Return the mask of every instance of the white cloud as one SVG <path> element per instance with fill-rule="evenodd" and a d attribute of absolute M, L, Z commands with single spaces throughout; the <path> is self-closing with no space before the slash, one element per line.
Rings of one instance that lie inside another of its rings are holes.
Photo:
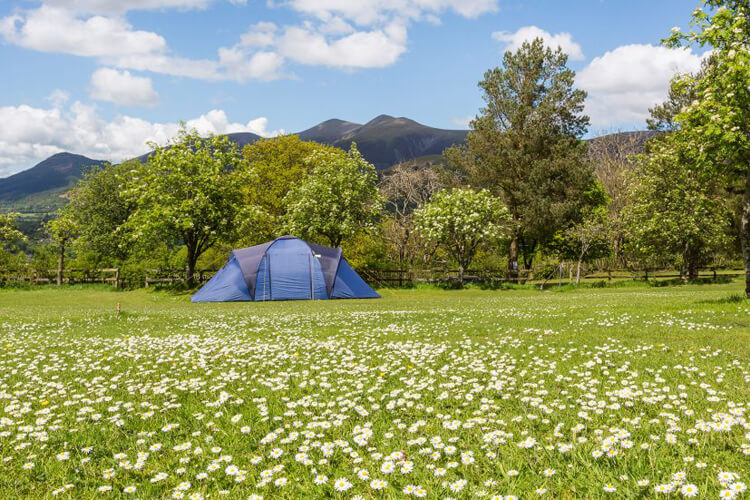
<path fill-rule="evenodd" d="M 669 82 L 676 73 L 698 72 L 703 56 L 694 52 L 690 49 L 670 49 L 665 47 L 643 44 L 621 46 L 593 59 L 577 76 L 577 85 L 589 93 L 586 108 L 593 126 L 602 127 L 625 123 L 643 122 L 648 116 L 648 108 L 665 100 L 668 94 Z"/>
<path fill-rule="evenodd" d="M 418 20 L 428 17 L 432 17 L 446 11 L 451 11 L 467 18 L 473 18 L 483 14 L 498 11 L 498 0 L 348 0 L 290 0 L 286 3 L 297 11 L 324 21 L 338 16 L 362 26 L 370 26 L 378 24 L 387 24 L 396 19 L 407 19 Z"/>
<path fill-rule="evenodd" d="M 452 123 L 461 128 L 462 129 L 467 129 L 470 127 L 470 123 L 474 120 L 475 116 L 466 116 L 468 117 L 458 118 L 453 118 L 451 119 Z"/>
<path fill-rule="evenodd" d="M 52 6 L 64 8 L 68 10 L 84 13 L 111 14 L 119 14 L 134 10 L 181 9 L 185 10 L 192 9 L 202 9 L 207 7 L 213 0 L 45 0 L 45 4 Z M 245 3 L 235 1 L 234 3 Z"/>
<path fill-rule="evenodd" d="M 154 89 L 150 78 L 133 76 L 130 72 L 107 68 L 101 68 L 93 73 L 90 82 L 90 95 L 93 99 L 113 102 L 117 104 L 129 106 L 151 106 L 156 104 L 158 100 L 158 95 Z"/>
<path fill-rule="evenodd" d="M 70 97 L 69 93 L 60 89 L 56 89 L 45 99 L 52 104 L 54 108 L 60 108 L 64 106 L 69 101 Z"/>
<path fill-rule="evenodd" d="M 524 42 L 529 42 L 537 38 L 541 38 L 544 41 L 545 45 L 555 49 L 559 47 L 568 55 L 571 60 L 583 60 L 584 56 L 580 45 L 574 41 L 570 33 L 564 32 L 553 34 L 546 31 L 536 26 L 527 26 L 519 28 L 516 32 L 500 31 L 492 33 L 492 38 L 505 44 L 505 50 L 515 51 L 519 49 Z"/>
<path fill-rule="evenodd" d="M 42 5 L 40 8 L 0 19 L 0 35 L 10 42 L 22 47 L 44 52 L 62 53 L 95 58 L 104 64 L 120 68 L 207 80 L 244 80 L 250 78 L 269 80 L 276 78 L 280 64 L 271 60 L 267 55 L 250 54 L 244 61 L 234 61 L 231 68 L 222 66 L 220 60 L 192 59 L 177 57 L 171 54 L 163 37 L 153 32 L 135 30 L 121 17 L 92 16 L 83 18 L 68 10 Z"/>
<path fill-rule="evenodd" d="M 227 76 L 237 81 L 243 82 L 249 79 L 254 79 L 266 81 L 276 80 L 282 77 L 282 69 L 284 65 L 284 58 L 275 52 L 260 51 L 260 52 L 249 52 L 240 45 L 237 45 L 231 48 L 219 48 L 219 63 L 226 73 Z"/>
<path fill-rule="evenodd" d="M 124 14 L 133 10 L 164 9 L 201 9 L 218 0 L 44 0 L 38 8 L 19 11 L 0 20 L 0 37 L 18 46 L 44 52 L 61 53 L 93 58 L 110 67 L 207 80 L 233 80 L 241 82 L 251 79 L 267 81 L 292 76 L 284 67 L 287 61 L 346 69 L 377 68 L 394 64 L 406 50 L 408 25 L 413 21 L 439 22 L 439 14 L 450 12 L 469 18 L 498 10 L 498 0 L 282 0 L 278 5 L 290 8 L 302 17 L 301 23 L 280 28 L 269 22 L 256 23 L 232 46 L 218 48 L 216 59 L 192 59 L 172 54 L 165 39 L 157 33 L 136 29 L 125 20 Z M 228 0 L 236 4 L 244 4 L 247 0 Z"/>
<path fill-rule="evenodd" d="M 25 105 L 0 107 L 0 176 L 6 176 L 29 167 L 55 153 L 65 151 L 86 155 L 91 158 L 117 162 L 140 155 L 148 150 L 147 142 L 165 143 L 178 132 L 179 126 L 177 122 L 157 123 L 129 116 L 118 116 L 111 120 L 104 120 L 93 106 L 75 102 L 67 108 L 36 108 Z M 244 123 L 230 121 L 223 110 L 215 109 L 188 121 L 186 126 L 197 129 L 201 134 L 221 134 L 237 132 L 251 132 L 264 136 L 278 135 L 284 131 L 268 129 L 268 120 L 262 116 Z"/>
<path fill-rule="evenodd" d="M 288 27 L 277 42 L 277 48 L 280 54 L 290 59 L 303 64 L 345 68 L 372 68 L 383 67 L 393 64 L 406 49 L 406 28 L 395 23 L 382 29 L 370 31 L 360 31 L 336 39 L 330 40 L 320 33 L 302 27 Z"/>
<path fill-rule="evenodd" d="M 0 34 L 9 41 L 22 47 L 45 52 L 54 52 L 93 57 L 116 57 L 139 56 L 166 51 L 166 40 L 155 33 L 135 30 L 123 19 L 98 16 L 92 16 L 82 20 L 67 10 L 43 5 L 38 9 L 0 19 Z"/>
<path fill-rule="evenodd" d="M 241 35 L 240 44 L 245 47 L 266 47 L 272 45 L 274 42 L 276 33 L 278 28 L 274 23 L 268 22 L 260 22 L 250 26 L 249 30 L 245 34 Z"/>

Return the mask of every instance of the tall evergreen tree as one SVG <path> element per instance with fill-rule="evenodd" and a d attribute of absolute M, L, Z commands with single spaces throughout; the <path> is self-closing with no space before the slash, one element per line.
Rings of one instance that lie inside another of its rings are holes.
<path fill-rule="evenodd" d="M 525 43 L 515 52 L 505 52 L 502 66 L 487 71 L 479 84 L 486 105 L 472 122 L 466 145 L 449 149 L 445 154 L 449 164 L 463 173 L 472 186 L 486 188 L 500 197 L 509 210 L 514 223 L 508 251 L 508 268 L 511 278 L 517 277 L 519 253 L 528 269 L 538 247 L 549 243 L 555 234 L 580 218 L 580 211 L 585 202 L 585 191 L 590 188 L 594 180 L 591 164 L 586 160 L 586 145 L 580 140 L 589 125 L 589 118 L 583 114 L 585 92 L 574 87 L 575 72 L 567 67 L 567 57 L 561 49 L 553 50 L 545 46 L 541 38 Z"/>

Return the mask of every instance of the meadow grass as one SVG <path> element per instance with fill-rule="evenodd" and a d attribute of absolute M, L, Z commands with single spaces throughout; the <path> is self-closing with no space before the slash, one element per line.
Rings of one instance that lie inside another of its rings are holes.
<path fill-rule="evenodd" d="M 405 498 L 606 498 L 743 496 L 750 469 L 750 304 L 739 295 L 742 285 L 738 282 L 665 287 L 635 286 L 495 290 L 384 290 L 380 300 L 206 304 L 191 304 L 186 294 L 146 291 L 116 292 L 101 286 L 0 291 L 0 498 Z"/>

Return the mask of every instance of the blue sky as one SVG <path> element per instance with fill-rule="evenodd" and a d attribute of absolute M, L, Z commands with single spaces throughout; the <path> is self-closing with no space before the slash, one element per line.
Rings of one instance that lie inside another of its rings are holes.
<path fill-rule="evenodd" d="M 363 123 L 382 113 L 407 117 L 440 128 L 462 128 L 482 104 L 476 84 L 486 69 L 499 65 L 503 52 L 538 34 L 551 44 L 560 45 L 571 56 L 570 66 L 579 72 L 578 85 L 591 93 L 587 109 L 592 118 L 591 134 L 618 129 L 642 128 L 648 106 L 664 98 L 669 77 L 676 71 L 695 71 L 701 58 L 697 50 L 669 51 L 658 44 L 673 26 L 687 27 L 694 0 L 627 1 L 613 0 L 525 1 L 511 0 L 162 0 L 3 0 L 0 4 L 0 149 L 0 177 L 28 167 L 57 151 L 66 150 L 115 161 L 146 151 L 146 140 L 166 141 L 182 119 L 204 132 L 252 131 L 266 135 L 300 131 L 332 117 Z"/>

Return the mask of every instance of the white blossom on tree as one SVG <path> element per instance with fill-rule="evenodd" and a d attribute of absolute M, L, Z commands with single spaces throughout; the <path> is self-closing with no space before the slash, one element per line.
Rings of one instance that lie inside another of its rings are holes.
<path fill-rule="evenodd" d="M 417 229 L 422 235 L 438 244 L 447 251 L 459 266 L 459 281 L 463 283 L 464 273 L 471 263 L 480 245 L 486 242 L 499 239 L 508 235 L 511 221 L 507 207 L 497 198 L 492 196 L 487 190 L 477 191 L 466 188 L 459 188 L 448 191 L 439 192 L 432 197 L 431 201 L 415 211 Z"/>

